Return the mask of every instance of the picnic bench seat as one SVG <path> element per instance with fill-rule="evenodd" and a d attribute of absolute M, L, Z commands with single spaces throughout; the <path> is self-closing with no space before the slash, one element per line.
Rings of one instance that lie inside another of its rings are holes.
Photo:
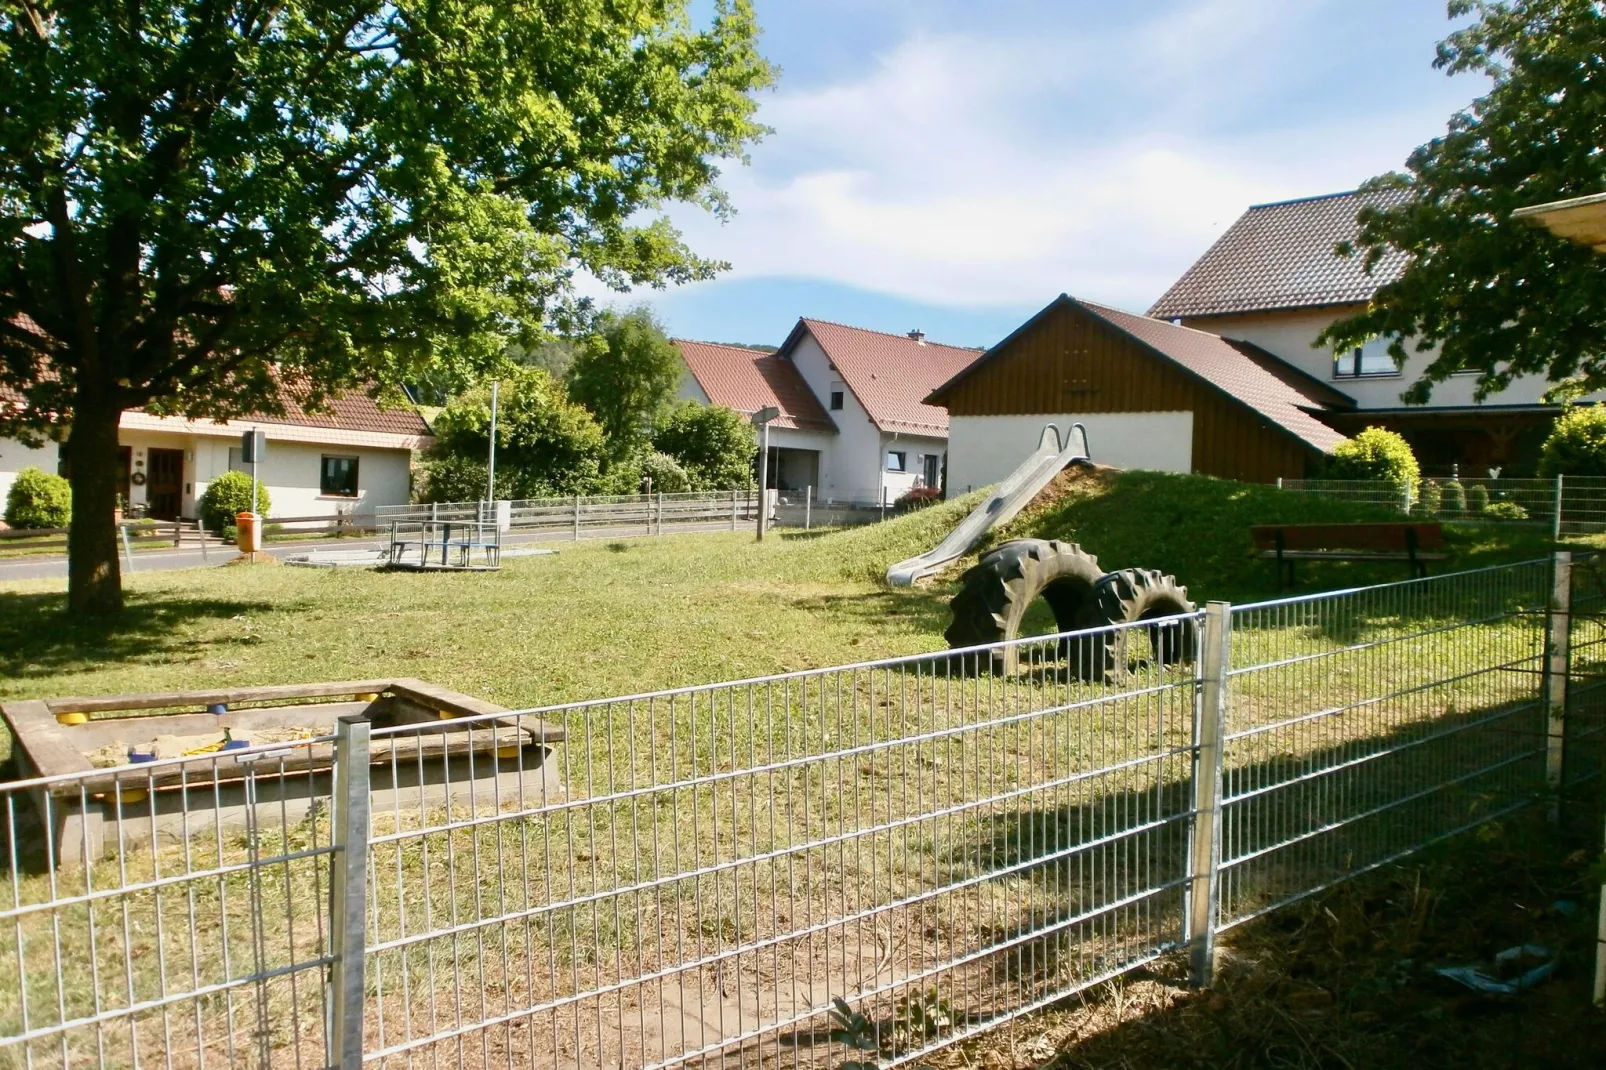
<path fill-rule="evenodd" d="M 1396 522 L 1260 525 L 1251 528 L 1254 544 L 1260 558 L 1277 562 L 1279 583 L 1292 583 L 1294 562 L 1299 560 L 1358 561 L 1408 561 L 1412 576 L 1427 576 L 1427 562 L 1445 560 L 1443 532 L 1440 523 Z"/>
<path fill-rule="evenodd" d="M 457 570 L 494 570 L 500 567 L 500 531 L 493 526 L 475 522 L 424 522 L 418 537 L 410 538 L 400 532 L 393 522 L 388 557 L 390 567 L 401 568 Z M 474 551 L 483 552 L 484 564 L 474 564 Z M 417 561 L 408 560 L 410 551 L 416 552 Z M 494 537 L 486 538 L 485 528 L 489 528 Z"/>

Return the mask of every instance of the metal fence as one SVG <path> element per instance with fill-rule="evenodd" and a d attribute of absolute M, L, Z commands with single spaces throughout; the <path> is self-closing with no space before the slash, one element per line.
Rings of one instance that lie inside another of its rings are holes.
<path fill-rule="evenodd" d="M 1237 608 L 1216 602 L 1197 614 L 1006 644 L 525 711 L 383 727 L 346 719 L 337 738 L 219 757 L 0 786 L 10 828 L 12 908 L 0 912 L 0 1059 L 30 1065 L 640 1066 L 902 1064 L 1173 952 L 1190 951 L 1198 980 L 1209 978 L 1216 933 L 1533 802 L 1594 799 L 1601 743 L 1599 582 L 1565 557 Z M 63 820 L 91 812 L 104 824 L 108 858 L 87 838 L 90 866 L 28 862 L 59 855 Z M 20 808 L 29 795 L 48 815 L 39 841 Z"/>
<path fill-rule="evenodd" d="M 1468 523 L 1527 523 L 1546 528 L 1556 535 L 1606 532 L 1606 478 L 1567 476 L 1547 479 L 1517 478 L 1424 477 L 1414 491 L 1388 480 L 1307 480 L 1279 479 L 1277 485 L 1281 490 L 1325 498 L 1373 504 L 1394 512 L 1419 518 Z"/>

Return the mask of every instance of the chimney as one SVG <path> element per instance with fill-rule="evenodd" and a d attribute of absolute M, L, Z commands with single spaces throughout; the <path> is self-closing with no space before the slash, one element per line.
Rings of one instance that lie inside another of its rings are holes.
<path fill-rule="evenodd" d="M 925 336 L 924 332 L 917 328 L 907 332 L 907 337 L 921 345 L 925 345 Z"/>

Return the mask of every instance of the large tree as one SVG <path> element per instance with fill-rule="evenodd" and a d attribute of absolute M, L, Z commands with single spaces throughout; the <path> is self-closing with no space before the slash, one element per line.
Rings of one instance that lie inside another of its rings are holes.
<path fill-rule="evenodd" d="M 1386 335 L 1395 361 L 1403 364 L 1410 350 L 1439 350 L 1423 377 L 1405 391 L 1406 401 L 1425 402 L 1435 384 L 1462 370 L 1476 370 L 1479 399 L 1501 391 L 1519 374 L 1544 374 L 1566 395 L 1606 387 L 1606 258 L 1510 218 L 1516 208 L 1606 190 L 1606 12 L 1597 0 L 1456 0 L 1448 5 L 1451 18 L 1477 17 L 1440 44 L 1435 64 L 1451 74 L 1479 73 L 1492 79 L 1490 91 L 1451 119 L 1446 134 L 1412 152 L 1405 171 L 1372 179 L 1365 188 L 1401 188 L 1411 195 L 1393 207 L 1362 210 L 1360 238 L 1353 249 L 1339 249 L 1374 266 L 1391 249 L 1411 257 L 1401 277 L 1380 287 L 1367 309 L 1328 328 L 1321 340 L 1341 348 Z"/>
<path fill-rule="evenodd" d="M 113 526 L 119 414 L 131 408 L 218 418 L 275 409 L 281 382 L 313 404 L 342 389 L 381 391 L 428 375 L 458 383 L 498 362 L 511 342 L 529 343 L 570 306 L 569 275 L 584 268 L 615 287 L 706 278 L 722 266 L 694 255 L 655 209 L 675 199 L 726 213 L 716 167 L 759 135 L 753 92 L 771 81 L 748 0 L 719 0 L 711 24 L 694 28 L 683 0 L 328 0 L 11 0 L 0 7 L 0 384 L 20 391 L 25 404 L 0 413 L 0 436 L 64 436 L 74 490 L 68 597 L 73 610 L 110 611 L 122 604 Z"/>
<path fill-rule="evenodd" d="M 598 317 L 593 330 L 580 340 L 565 379 L 572 397 L 588 407 L 607 433 L 612 458 L 620 461 L 644 448 L 655 424 L 674 398 L 683 370 L 679 352 L 649 308 L 642 306 L 623 313 L 605 312 Z"/>

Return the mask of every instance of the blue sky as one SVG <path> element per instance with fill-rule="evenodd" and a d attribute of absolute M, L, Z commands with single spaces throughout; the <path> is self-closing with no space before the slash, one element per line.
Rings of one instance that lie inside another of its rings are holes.
<path fill-rule="evenodd" d="M 718 281 L 633 296 L 651 302 L 677 337 L 779 344 L 799 314 L 897 332 L 920 326 L 936 341 L 991 345 L 1061 291 L 1141 311 L 1250 204 L 1342 190 L 1402 163 L 1412 148 L 1441 133 L 1449 116 L 1483 90 L 1483 82 L 1433 71 L 1434 44 L 1451 28 L 1440 0 L 757 0 L 765 53 L 783 69 L 777 87 L 762 96 L 760 118 L 775 131 L 752 151 L 750 167 L 732 163 L 722 178 L 738 214 L 724 225 L 693 208 L 670 212 L 697 251 L 733 264 Z"/>

